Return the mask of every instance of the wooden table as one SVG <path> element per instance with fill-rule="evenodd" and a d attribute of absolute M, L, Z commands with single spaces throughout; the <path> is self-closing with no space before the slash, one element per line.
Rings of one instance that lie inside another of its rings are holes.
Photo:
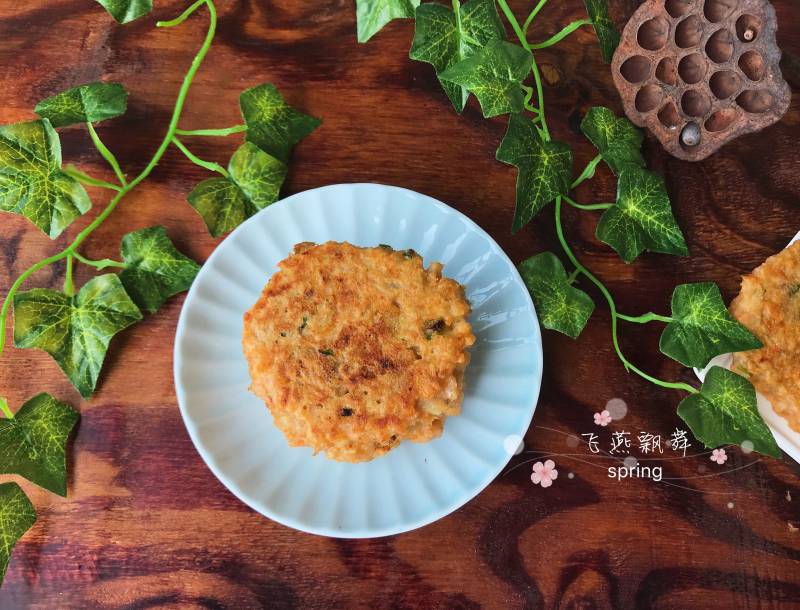
<path fill-rule="evenodd" d="M 63 499 L 24 482 L 40 520 L 17 547 L 0 598 L 0 608 L 474 608 L 800 608 L 800 466 L 789 459 L 763 459 L 732 450 L 728 464 L 742 471 L 714 477 L 708 456 L 660 462 L 674 484 L 643 479 L 614 482 L 586 450 L 569 447 L 568 436 L 597 431 L 591 417 L 613 397 L 628 404 L 624 428 L 667 435 L 681 423 L 674 410 L 682 395 L 661 390 L 626 373 L 612 352 L 608 311 L 601 303 L 586 331 L 577 341 L 546 331 L 544 384 L 534 422 L 525 439 L 526 451 L 511 466 L 550 454 L 581 454 L 555 457 L 560 476 L 549 490 L 531 485 L 529 462 L 499 477 L 475 499 L 447 518 L 409 534 L 376 540 L 331 540 L 299 533 L 265 519 L 235 499 L 212 475 L 191 444 L 178 413 L 171 372 L 172 338 L 183 296 L 114 341 L 97 394 L 84 403 L 44 353 L 7 349 L 0 371 L 0 386 L 13 406 L 45 389 L 78 407 L 84 415 L 70 453 L 69 498 Z M 296 148 L 285 194 L 338 182 L 381 182 L 418 190 L 455 206 L 487 229 L 516 263 L 544 249 L 558 250 L 549 212 L 512 237 L 515 170 L 493 159 L 506 122 L 482 119 L 473 100 L 461 118 L 452 111 L 429 65 L 408 60 L 412 23 L 394 22 L 366 45 L 356 44 L 353 1 L 244 0 L 221 2 L 219 36 L 191 92 L 183 127 L 223 127 L 239 122 L 237 96 L 245 88 L 265 81 L 276 83 L 292 103 L 324 120 L 324 126 Z M 646 255 L 630 266 L 594 238 L 595 214 L 566 212 L 566 229 L 580 256 L 607 284 L 625 312 L 668 311 L 669 296 L 677 282 L 718 281 L 728 299 L 737 292 L 740 276 L 783 247 L 800 226 L 800 110 L 796 96 L 787 117 L 767 131 L 739 139 L 706 161 L 692 164 L 669 158 L 652 139 L 645 146 L 650 167 L 666 176 L 676 214 L 691 247 L 690 258 Z M 100 78 L 122 82 L 132 92 L 127 116 L 100 125 L 100 134 L 130 172 L 140 171 L 161 138 L 181 77 L 200 43 L 206 23 L 202 15 L 171 31 L 155 30 L 152 17 L 119 27 L 92 0 L 2 1 L 0 5 L 0 122 L 29 120 L 37 100 L 68 87 Z M 93 258 L 116 256 L 121 235 L 133 229 L 162 222 L 182 250 L 203 261 L 216 246 L 184 196 L 206 174 L 172 149 L 151 176 L 90 239 L 83 253 Z M 576 131 L 580 116 L 593 104 L 622 108 L 591 31 L 582 28 L 557 48 L 540 52 L 551 124 L 556 137 L 574 144 L 579 167 L 596 153 Z M 87 221 L 82 219 L 54 243 L 18 216 L 2 215 L 2 290 L 27 266 L 65 244 Z M 629 356 L 648 371 L 689 381 L 693 375 L 657 353 L 658 328 L 623 328 L 622 343 Z M 784 73 L 794 89 L 800 86 L 800 23 L 793 0 L 777 0 Z M 83 129 L 62 130 L 64 158 L 93 174 L 111 178 Z M 534 38 L 543 38 L 584 14 L 580 0 L 549 3 L 535 27 Z M 595 181 L 577 194 L 583 201 L 612 199 L 615 181 L 604 168 Z M 236 142 L 198 139 L 194 148 L 201 157 L 225 161 Z M 28 286 L 60 287 L 64 267 L 58 265 L 37 275 Z M 157 2 L 156 18 L 172 18 L 187 2 Z M 622 24 L 639 2 L 613 1 L 613 16 Z M 98 210 L 106 193 L 90 189 Z"/>

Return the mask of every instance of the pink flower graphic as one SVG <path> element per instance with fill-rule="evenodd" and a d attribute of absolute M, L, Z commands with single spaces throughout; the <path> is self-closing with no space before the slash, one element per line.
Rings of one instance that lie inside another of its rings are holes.
<path fill-rule="evenodd" d="M 594 424 L 604 427 L 611 423 L 612 419 L 610 412 L 607 409 L 602 411 L 594 414 Z"/>
<path fill-rule="evenodd" d="M 710 460 L 715 462 L 721 466 L 727 459 L 727 455 L 725 449 L 714 449 L 710 457 Z"/>
<path fill-rule="evenodd" d="M 551 460 L 547 459 L 544 463 L 538 462 L 534 463 L 532 469 L 531 479 L 534 484 L 538 484 L 545 488 L 550 487 L 552 483 L 558 476 L 558 472 L 555 468 L 555 463 Z"/>

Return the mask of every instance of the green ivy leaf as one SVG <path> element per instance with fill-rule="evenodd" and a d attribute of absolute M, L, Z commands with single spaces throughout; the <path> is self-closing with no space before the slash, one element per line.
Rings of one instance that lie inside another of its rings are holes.
<path fill-rule="evenodd" d="M 672 320 L 663 331 L 660 341 L 660 348 L 663 353 L 688 367 L 704 368 L 713 357 L 724 353 L 744 351 L 762 348 L 763 344 L 746 328 L 733 318 L 725 306 L 718 286 L 713 283 L 681 284 L 675 288 L 672 297 Z"/>
<path fill-rule="evenodd" d="M 99 4 L 103 6 L 112 17 L 118 22 L 124 24 L 132 21 L 150 12 L 153 9 L 152 0 L 96 0 Z"/>
<path fill-rule="evenodd" d="M 56 238 L 72 221 L 90 209 L 91 202 L 84 188 L 76 180 L 62 172 L 60 142 L 57 134 L 47 119 L 0 126 L 0 210 L 23 215 L 52 238 Z"/>
<path fill-rule="evenodd" d="M 415 10 L 420 4 L 420 0 L 356 0 L 357 32 L 358 42 L 362 43 L 366 42 L 392 20 L 398 18 L 414 18 Z"/>
<path fill-rule="evenodd" d="M 470 0 L 459 8 L 458 19 L 454 11 L 440 4 L 430 3 L 421 5 L 416 11 L 415 34 L 409 55 L 411 59 L 427 62 L 434 66 L 437 76 L 446 69 L 468 57 L 491 41 L 504 38 L 505 32 L 497 11 L 494 0 Z M 470 93 L 465 87 L 439 79 L 442 86 L 458 113 L 462 112 Z"/>
<path fill-rule="evenodd" d="M 583 291 L 573 287 L 560 260 L 552 252 L 544 252 L 522 262 L 519 267 L 520 273 L 533 299 L 540 322 L 546 328 L 558 331 L 574 339 L 579 336 L 593 312 L 595 305 L 590 296 Z"/>
<path fill-rule="evenodd" d="M 95 277 L 86 283 L 76 295 L 71 297 L 62 292 L 39 288 L 17 294 L 14 299 L 14 342 L 16 347 L 41 349 L 50 354 L 83 397 L 88 398 L 94 390 L 110 341 L 115 334 L 141 319 L 142 314 L 128 295 L 117 274 L 106 274 Z"/>
<path fill-rule="evenodd" d="M 23 491 L 16 482 L 0 484 L 0 585 L 4 579 L 12 552 L 17 542 L 34 524 L 37 516 L 33 506 Z"/>
<path fill-rule="evenodd" d="M 572 152 L 566 144 L 554 141 L 545 142 L 542 138 L 533 122 L 518 114 L 514 114 L 510 117 L 507 131 L 496 154 L 496 158 L 502 162 L 513 165 L 519 169 L 516 186 L 516 205 L 512 231 L 516 232 L 526 224 L 548 203 L 569 190 L 572 172 Z"/>
<path fill-rule="evenodd" d="M 281 186 L 287 173 L 287 166 L 250 142 L 246 142 L 231 157 L 228 168 L 230 178 L 214 178 L 200 182 L 188 196 L 188 200 L 204 220 L 212 236 L 217 237 L 233 229 L 246 219 L 278 199 Z"/>
<path fill-rule="evenodd" d="M 610 109 L 603 107 L 593 107 L 588 111 L 581 124 L 581 129 L 586 136 L 598 150 L 603 159 L 617 176 L 627 164 L 645 168 L 646 163 L 641 153 L 641 147 L 643 140 L 643 133 L 625 117 L 617 117 Z"/>
<path fill-rule="evenodd" d="M 652 172 L 633 166 L 627 166 L 620 173 L 618 182 L 617 201 L 615 205 L 605 211 L 598 224 L 596 232 L 596 237 L 616 250 L 625 262 L 630 263 L 645 250 L 671 254 L 687 255 L 688 251 L 683 235 L 672 213 L 669 198 L 662 178 Z"/>
<path fill-rule="evenodd" d="M 154 226 L 129 233 L 123 237 L 121 245 L 121 254 L 126 265 L 119 277 L 126 291 L 138 307 L 154 314 L 168 298 L 189 288 L 200 269 L 200 265 L 177 250 L 167 234 L 164 226 Z"/>
<path fill-rule="evenodd" d="M 470 56 L 451 66 L 439 74 L 440 79 L 463 87 L 476 95 L 481 106 L 483 116 L 487 118 L 511 112 L 519 112 L 523 110 L 524 97 L 521 84 L 531 71 L 532 59 L 531 53 L 520 46 L 501 40 L 493 40 Z"/>
<path fill-rule="evenodd" d="M 46 393 L 41 393 L 25 402 L 12 419 L 0 419 L 0 471 L 4 474 L 17 474 L 46 489 L 62 496 L 66 496 L 67 479 L 66 470 L 66 444 L 70 434 L 80 417 L 78 412 Z"/>
<path fill-rule="evenodd" d="M 62 127 L 78 123 L 97 122 L 113 118 L 124 114 L 127 108 L 128 93 L 123 86 L 117 83 L 106 83 L 96 82 L 72 88 L 40 101 L 35 108 L 35 112 L 43 118 L 48 118 L 54 127 Z"/>
<path fill-rule="evenodd" d="M 256 212 L 239 187 L 231 180 L 224 178 L 211 178 L 199 183 L 188 196 L 189 203 L 202 217 L 211 235 L 217 237 L 233 229 Z"/>
<path fill-rule="evenodd" d="M 599 41 L 604 62 L 611 63 L 615 51 L 620 41 L 621 36 L 610 18 L 607 0 L 584 0 L 589 17 L 592 23 Z"/>
<path fill-rule="evenodd" d="M 322 123 L 319 119 L 302 113 L 287 104 L 277 88 L 271 84 L 263 84 L 244 91 L 240 96 L 240 108 L 247 126 L 246 139 L 284 163 L 288 162 L 290 152 L 297 143 L 315 130 Z"/>
<path fill-rule="evenodd" d="M 677 412 L 690 428 L 694 436 L 710 448 L 726 444 L 740 444 L 744 441 L 751 441 L 755 450 L 761 453 L 780 458 L 781 452 L 768 428 L 758 412 L 755 388 L 748 380 L 724 368 L 715 366 L 708 371 L 699 394 L 690 395 L 679 404 Z"/>
<path fill-rule="evenodd" d="M 255 145 L 246 142 L 232 156 L 229 162 L 228 168 L 231 178 L 239 187 L 256 210 L 260 210 L 275 202 L 279 196 L 281 186 L 286 176 L 287 166 Z"/>

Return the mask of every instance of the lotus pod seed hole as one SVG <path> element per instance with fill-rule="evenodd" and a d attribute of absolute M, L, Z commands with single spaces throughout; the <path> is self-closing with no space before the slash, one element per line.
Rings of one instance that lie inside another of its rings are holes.
<path fill-rule="evenodd" d="M 699 16 L 695 15 L 690 15 L 678 24 L 675 31 L 675 44 L 682 48 L 691 48 L 699 45 L 703 32 L 703 25 Z"/>
<path fill-rule="evenodd" d="M 709 86 L 714 96 L 718 99 L 722 100 L 730 98 L 740 91 L 741 85 L 741 79 L 736 72 L 729 70 L 721 70 L 713 74 L 709 81 Z"/>
<path fill-rule="evenodd" d="M 706 53 L 709 58 L 716 63 L 720 64 L 729 61 L 733 54 L 734 48 L 732 36 L 729 30 L 725 29 L 720 29 L 711 36 L 706 44 Z"/>
<path fill-rule="evenodd" d="M 669 15 L 675 18 L 681 17 L 689 11 L 694 3 L 692 0 L 666 0 L 665 5 L 665 9 Z"/>
<path fill-rule="evenodd" d="M 739 17 L 736 23 L 736 30 L 738 38 L 743 42 L 747 43 L 755 41 L 758 36 L 761 26 L 760 20 L 755 16 L 748 14 L 744 14 Z"/>
<path fill-rule="evenodd" d="M 756 82 L 761 81 L 764 77 L 766 73 L 766 65 L 762 57 L 758 51 L 750 50 L 741 55 L 738 62 L 739 67 L 749 80 Z"/>
<path fill-rule="evenodd" d="M 692 121 L 686 124 L 686 126 L 682 129 L 680 137 L 682 145 L 685 147 L 695 147 L 701 142 L 701 132 L 697 123 Z"/>
<path fill-rule="evenodd" d="M 657 51 L 663 48 L 667 44 L 669 33 L 669 22 L 664 16 L 657 16 L 643 23 L 640 27 L 637 34 L 637 39 L 638 43 L 642 48 L 653 51 Z"/>
<path fill-rule="evenodd" d="M 677 83 L 677 71 L 675 59 L 670 56 L 666 56 L 658 64 L 656 68 L 656 78 L 663 83 L 668 85 L 673 86 Z"/>
<path fill-rule="evenodd" d="M 770 109 L 774 103 L 775 99 L 773 95 L 769 92 L 764 90 L 746 90 L 735 99 L 739 106 L 747 112 L 758 114 L 763 113 Z"/>
<path fill-rule="evenodd" d="M 620 67 L 620 72 L 627 81 L 634 84 L 639 83 L 647 79 L 650 73 L 651 65 L 649 60 L 645 57 L 640 55 L 629 57 Z"/>
<path fill-rule="evenodd" d="M 719 132 L 724 130 L 731 126 L 738 117 L 739 113 L 737 109 L 732 107 L 720 110 L 711 115 L 705 124 L 705 129 L 710 132 Z"/>
<path fill-rule="evenodd" d="M 682 79 L 687 84 L 695 84 L 701 81 L 705 75 L 706 69 L 706 62 L 700 53 L 692 53 L 682 58 L 679 63 L 678 72 Z"/>
<path fill-rule="evenodd" d="M 704 13 L 707 20 L 713 23 L 720 22 L 729 17 L 736 8 L 738 4 L 738 0 L 706 0 L 704 6 Z"/>
<path fill-rule="evenodd" d="M 637 110 L 642 113 L 647 113 L 656 109 L 660 104 L 663 97 L 663 90 L 659 86 L 652 84 L 648 84 L 641 88 L 637 94 L 634 102 Z"/>
<path fill-rule="evenodd" d="M 681 106 L 683 110 L 688 116 L 697 117 L 701 117 L 708 113 L 711 107 L 711 102 L 708 96 L 700 90 L 688 90 L 683 95 L 681 99 Z"/>
<path fill-rule="evenodd" d="M 657 116 L 662 125 L 671 130 L 675 130 L 680 122 L 680 116 L 674 103 L 670 100 L 662 107 Z"/>

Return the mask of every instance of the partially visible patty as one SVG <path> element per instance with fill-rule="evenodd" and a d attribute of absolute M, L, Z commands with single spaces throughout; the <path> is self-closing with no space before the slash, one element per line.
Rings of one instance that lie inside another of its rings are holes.
<path fill-rule="evenodd" d="M 245 314 L 243 343 L 252 381 L 251 390 L 267 403 L 275 422 L 292 446 L 309 446 L 335 460 L 354 462 L 369 460 L 385 453 L 404 440 L 429 441 L 441 434 L 446 416 L 461 412 L 463 372 L 469 361 L 468 347 L 476 341 L 467 318 L 471 310 L 461 285 L 441 275 L 442 265 L 433 262 L 426 270 L 421 257 L 411 250 L 396 251 L 388 247 L 360 248 L 347 243 L 328 242 L 320 245 L 309 243 L 296 244 L 293 254 L 282 261 L 253 307 Z"/>
<path fill-rule="evenodd" d="M 770 400 L 776 412 L 787 420 L 793 429 L 800 432 L 800 241 L 769 258 L 749 275 L 743 278 L 741 291 L 731 304 L 730 308 L 733 315 L 765 344 L 762 349 L 734 354 L 734 370 L 748 377 L 759 391 Z"/>

